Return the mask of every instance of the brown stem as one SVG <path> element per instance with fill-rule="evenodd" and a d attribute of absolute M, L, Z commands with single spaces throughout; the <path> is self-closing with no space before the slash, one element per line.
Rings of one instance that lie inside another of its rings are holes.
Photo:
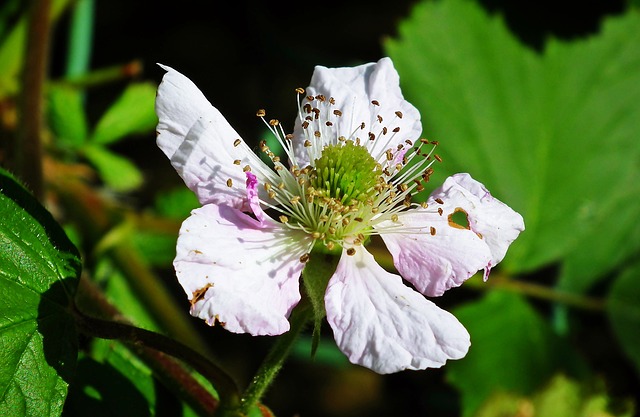
<path fill-rule="evenodd" d="M 221 405 L 204 387 L 203 388 L 173 356 L 183 360 L 210 381 L 223 399 L 225 407 L 235 408 L 239 403 L 239 393 L 235 382 L 225 373 L 199 353 L 180 343 L 163 335 L 136 327 L 124 322 L 119 311 L 109 303 L 99 290 L 88 279 L 81 279 L 81 287 L 79 293 L 81 303 L 89 305 L 94 313 L 111 319 L 105 320 L 89 316 L 76 307 L 74 310 L 78 327 L 85 334 L 101 338 L 118 340 L 124 343 L 153 370 L 155 375 L 170 389 L 202 415 L 212 416 Z"/>
<path fill-rule="evenodd" d="M 17 139 L 13 152 L 13 160 L 15 172 L 26 183 L 37 198 L 43 199 L 42 145 L 41 134 L 43 130 L 43 93 L 47 70 L 49 47 L 51 0 L 32 0 L 29 9 L 25 50 L 25 59 L 22 76 L 22 94 L 19 111 L 20 120 Z"/>

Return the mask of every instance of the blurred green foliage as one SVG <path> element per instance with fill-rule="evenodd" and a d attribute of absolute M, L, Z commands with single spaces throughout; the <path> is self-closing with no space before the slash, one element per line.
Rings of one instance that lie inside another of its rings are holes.
<path fill-rule="evenodd" d="M 485 285 L 476 277 L 442 300 L 471 332 L 472 346 L 467 357 L 436 370 L 383 377 L 350 366 L 325 332 L 313 360 L 307 354 L 316 343 L 305 334 L 293 350 L 293 370 L 283 369 L 283 381 L 266 398 L 285 411 L 303 409 L 302 416 L 422 415 L 426 413 L 463 417 L 526 416 L 632 416 L 640 397 L 640 271 L 637 260 L 640 249 L 640 55 L 640 15 L 632 3 L 622 15 L 605 19 L 598 33 L 579 40 L 548 39 L 538 51 L 526 46 L 511 32 L 500 15 L 490 14 L 473 0 L 418 1 L 380 48 L 394 60 L 406 98 L 420 109 L 426 137 L 440 142 L 437 152 L 445 159 L 431 179 L 435 185 L 453 172 L 470 172 L 498 197 L 523 214 L 527 228 Z M 80 256 L 61 231 L 61 223 L 79 247 L 85 274 L 128 322 L 175 337 L 210 357 L 220 356 L 246 380 L 265 341 L 256 338 L 249 349 L 235 352 L 237 339 L 205 327 L 196 328 L 187 316 L 187 306 L 173 279 L 172 263 L 179 224 L 199 202 L 186 187 L 173 188 L 164 173 L 173 171 L 170 164 L 143 166 L 144 157 L 153 146 L 155 83 L 139 79 L 142 69 L 125 65 L 94 69 L 90 65 L 94 1 L 54 0 L 51 19 L 69 24 L 66 75 L 46 81 L 45 178 L 49 191 L 43 204 L 56 216 L 52 218 L 4 169 L 0 175 L 0 346 L 0 415 L 60 415 L 70 385 L 65 417 L 81 416 L 90 408 L 95 415 L 197 415 L 198 411 L 160 382 L 148 362 L 120 342 L 77 338 L 69 306 L 80 272 Z M 0 4 L 0 119 L 3 138 L 13 138 L 26 32 L 26 9 L 19 0 Z M 187 370 L 212 396 L 218 395 L 208 381 Z M 319 398 L 310 401 L 303 392 L 312 386 Z M 142 149 L 143 158 L 132 160 L 133 149 Z M 0 158 L 4 166 L 9 156 L 4 148 Z M 619 368 L 609 372 L 605 367 L 614 361 Z"/>

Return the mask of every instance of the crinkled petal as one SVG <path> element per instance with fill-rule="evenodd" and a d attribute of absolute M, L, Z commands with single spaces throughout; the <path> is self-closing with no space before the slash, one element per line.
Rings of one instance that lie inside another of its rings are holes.
<path fill-rule="evenodd" d="M 182 224 L 177 244 L 177 254 L 174 263 L 178 279 L 191 302 L 191 314 L 205 320 L 211 325 L 220 322 L 227 330 L 237 333 L 249 333 L 253 335 L 277 335 L 289 330 L 288 316 L 300 298 L 298 279 L 304 265 L 299 258 L 309 251 L 311 243 L 305 235 L 282 227 L 273 221 L 260 223 L 241 211 L 224 205 L 209 204 L 193 211 L 191 216 Z"/>
<path fill-rule="evenodd" d="M 188 187 L 196 193 L 201 204 L 215 203 L 228 205 L 241 209 L 247 209 L 244 167 L 249 166 L 262 182 L 273 180 L 277 177 L 245 143 L 217 109 L 210 104 L 199 89 L 188 78 L 169 67 L 161 65 L 167 72 L 158 88 L 156 103 L 156 112 L 159 118 L 157 129 L 157 144 L 167 156 Z"/>
<path fill-rule="evenodd" d="M 415 209 L 399 214 L 397 222 L 387 221 L 380 223 L 376 227 L 393 258 L 395 267 L 404 279 L 412 283 L 417 290 L 428 296 L 439 296 L 452 287 L 457 287 L 478 271 L 486 267 L 491 260 L 491 254 L 488 246 L 475 232 L 449 223 L 448 216 L 454 212 L 455 207 L 438 204 L 438 208 L 442 209 L 442 213 L 432 209 Z"/>
<path fill-rule="evenodd" d="M 354 67 L 336 68 L 316 67 L 309 86 L 306 91 L 308 96 L 324 95 L 327 99 L 331 97 L 335 99 L 335 109 L 342 111 L 341 117 L 332 117 L 332 111 L 322 117 L 331 118 L 332 126 L 321 126 L 322 137 L 312 139 L 326 145 L 333 142 L 341 136 L 355 140 L 359 138 L 362 144 L 366 146 L 375 159 L 382 163 L 386 163 L 385 151 L 389 149 L 396 151 L 398 144 L 404 144 L 405 140 L 415 141 L 420 136 L 422 129 L 419 111 L 404 99 L 400 89 L 398 74 L 390 58 L 383 58 L 377 62 Z M 305 166 L 312 162 L 308 152 L 316 150 L 321 151 L 323 146 L 304 147 L 305 137 L 301 121 L 297 120 L 294 132 L 294 151 L 299 166 Z M 364 129 L 359 128 L 364 122 Z M 370 134 L 376 138 L 372 141 Z"/>
<path fill-rule="evenodd" d="M 427 202 L 432 205 L 437 204 L 435 200 L 440 199 L 447 202 L 447 205 L 459 207 L 466 211 L 470 229 L 481 236 L 491 251 L 491 266 L 497 265 L 504 257 L 509 246 L 525 228 L 523 219 L 521 215 L 499 200 L 493 197 L 483 184 L 473 179 L 469 174 L 460 173 L 447 178 L 441 187 L 435 190 L 430 196 Z"/>
<path fill-rule="evenodd" d="M 332 327 L 337 345 L 348 357 L 351 362 L 364 366 L 382 374 L 395 372 L 407 369 L 415 370 L 442 366 L 449 359 L 459 359 L 465 355 L 470 345 L 469 334 L 459 321 L 451 314 L 441 309 L 404 284 L 399 276 L 385 271 L 362 246 L 357 246 L 355 255 L 349 257 L 344 250 L 335 273 L 329 282 L 325 298 L 325 303 L 328 321 Z"/>

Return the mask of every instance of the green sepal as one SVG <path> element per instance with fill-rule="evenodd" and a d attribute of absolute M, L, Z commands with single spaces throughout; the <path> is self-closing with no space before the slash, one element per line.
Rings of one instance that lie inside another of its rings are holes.
<path fill-rule="evenodd" d="M 314 357 L 316 351 L 319 343 L 322 320 L 326 317 L 326 312 L 324 302 L 324 296 L 329 280 L 334 273 L 339 259 L 339 255 L 322 252 L 314 250 L 311 254 L 302 274 L 305 291 L 311 303 L 313 310 L 313 318 L 314 324 L 311 347 L 311 356 Z"/>

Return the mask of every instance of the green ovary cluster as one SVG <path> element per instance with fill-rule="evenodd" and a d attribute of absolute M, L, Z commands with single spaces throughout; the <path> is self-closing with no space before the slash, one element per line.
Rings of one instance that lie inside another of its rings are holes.
<path fill-rule="evenodd" d="M 312 187 L 324 197 L 337 200 L 345 206 L 352 205 L 356 202 L 363 203 L 374 195 L 376 186 L 380 181 L 382 171 L 379 165 L 372 157 L 367 149 L 362 146 L 356 145 L 350 140 L 341 145 L 330 145 L 325 147 L 320 158 L 315 160 L 315 177 L 311 181 Z"/>

